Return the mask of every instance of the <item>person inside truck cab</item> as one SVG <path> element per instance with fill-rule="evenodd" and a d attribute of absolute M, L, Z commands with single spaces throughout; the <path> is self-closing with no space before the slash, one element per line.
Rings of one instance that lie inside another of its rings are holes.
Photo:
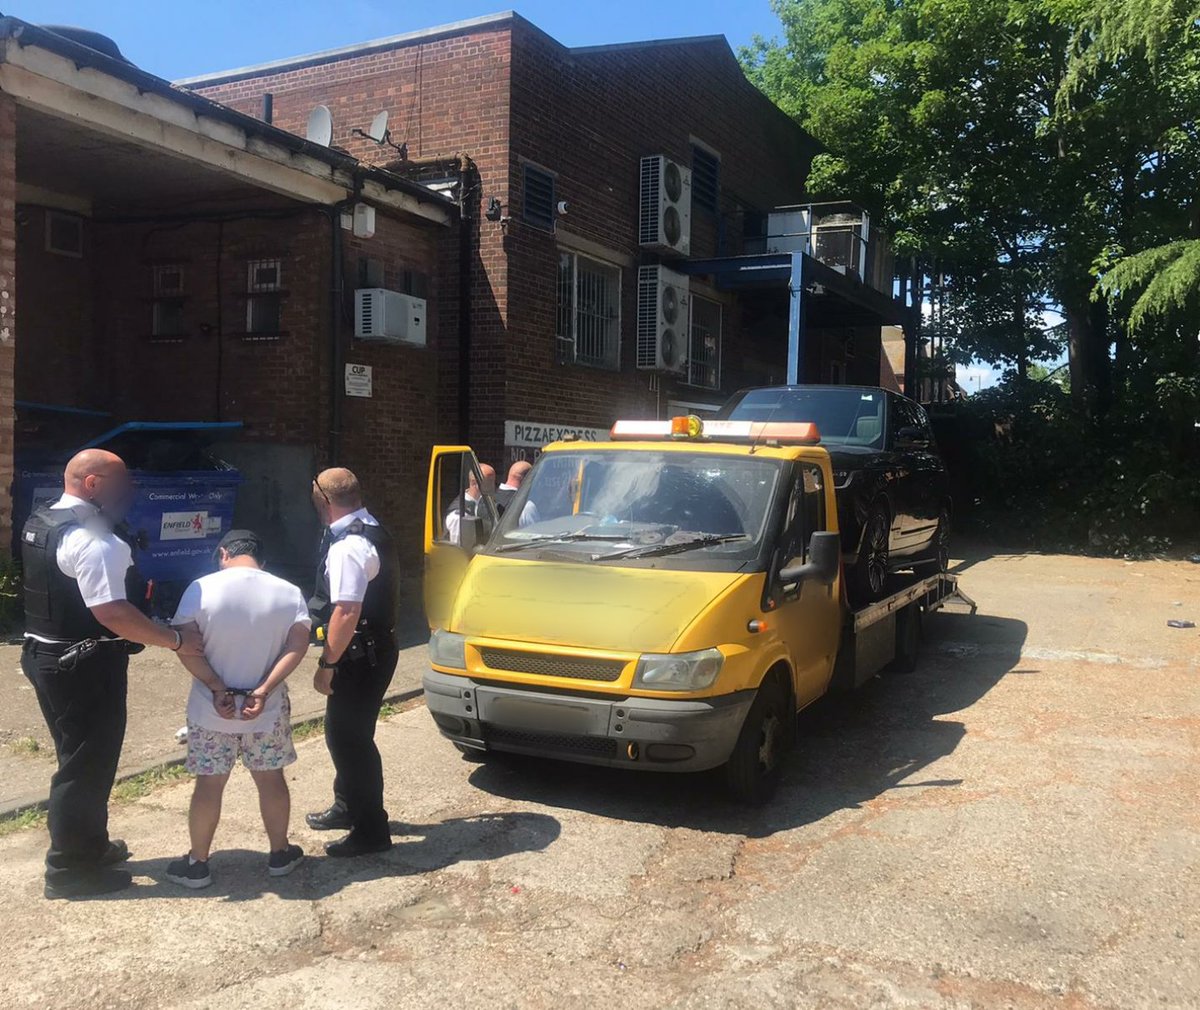
<path fill-rule="evenodd" d="M 483 493 L 495 494 L 496 471 L 490 464 L 480 463 L 479 468 L 482 475 L 484 485 L 482 491 L 474 472 L 469 475 L 468 486 L 451 507 L 445 518 L 446 539 L 451 543 L 457 545 L 461 543 L 461 519 L 463 515 L 474 515 L 479 499 Z"/>

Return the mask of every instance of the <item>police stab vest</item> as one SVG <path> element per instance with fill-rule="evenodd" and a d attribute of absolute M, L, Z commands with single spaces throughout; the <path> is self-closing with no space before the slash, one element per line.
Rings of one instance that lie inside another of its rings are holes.
<path fill-rule="evenodd" d="M 329 618 L 333 603 L 330 599 L 330 585 L 327 570 L 327 562 L 330 546 L 350 536 L 362 536 L 374 546 L 379 557 L 380 569 L 376 577 L 369 582 L 362 606 L 360 626 L 379 635 L 390 636 L 394 633 L 398 600 L 398 562 L 394 544 L 390 536 L 382 526 L 369 524 L 356 520 L 345 529 L 325 542 L 318 562 L 314 592 L 309 601 L 310 610 L 317 621 L 324 624 Z"/>
<path fill-rule="evenodd" d="M 62 538 L 71 528 L 89 521 L 102 521 L 90 510 L 72 508 L 54 509 L 44 507 L 36 510 L 25 523 L 21 537 L 26 619 L 26 631 L 39 637 L 62 641 L 76 642 L 91 638 L 113 638 L 118 636 L 99 622 L 86 605 L 76 580 L 64 574 L 57 563 L 57 551 Z M 126 573 L 126 599 L 141 606 L 146 586 L 132 565 Z"/>
<path fill-rule="evenodd" d="M 501 487 L 495 493 L 493 498 L 499 514 L 503 515 L 509 504 L 518 492 L 518 488 L 509 488 Z"/>

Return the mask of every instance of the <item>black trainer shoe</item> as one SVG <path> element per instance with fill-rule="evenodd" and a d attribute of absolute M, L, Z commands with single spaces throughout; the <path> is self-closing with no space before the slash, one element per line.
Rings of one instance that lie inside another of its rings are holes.
<path fill-rule="evenodd" d="M 328 856 L 336 858 L 349 858 L 372 854 L 387 852 L 392 848 L 392 842 L 390 836 L 371 837 L 353 831 L 348 835 L 335 842 L 326 845 L 325 850 Z"/>
<path fill-rule="evenodd" d="M 305 819 L 308 826 L 315 830 L 349 830 L 353 828 L 353 823 L 345 809 L 336 804 L 321 812 L 307 814 Z"/>
<path fill-rule="evenodd" d="M 81 898 L 117 892 L 129 887 L 132 882 L 132 876 L 128 871 L 109 868 L 101 868 L 65 878 L 45 882 L 44 894 L 47 899 L 68 899 Z"/>
<path fill-rule="evenodd" d="M 101 867 L 113 866 L 126 861 L 131 857 L 131 853 L 125 841 L 120 839 L 111 839 L 106 850 L 99 861 Z"/>
<path fill-rule="evenodd" d="M 304 859 L 304 853 L 301 847 L 291 843 L 286 848 L 269 853 L 268 872 L 270 876 L 278 877 L 287 875 Z"/>
<path fill-rule="evenodd" d="M 181 859 L 171 862 L 166 869 L 166 878 L 172 882 L 191 889 L 200 889 L 210 886 L 212 882 L 208 861 L 192 861 L 189 854 L 185 854 Z"/>

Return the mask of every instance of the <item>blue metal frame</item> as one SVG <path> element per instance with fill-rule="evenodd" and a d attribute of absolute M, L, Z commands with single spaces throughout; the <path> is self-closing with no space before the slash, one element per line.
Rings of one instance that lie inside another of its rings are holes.
<path fill-rule="evenodd" d="M 128 422 L 118 426 L 98 436 L 82 446 L 79 450 L 97 447 L 124 433 L 134 431 L 183 431 L 206 430 L 234 430 L 243 427 L 242 421 L 230 422 Z"/>
<path fill-rule="evenodd" d="M 685 261 L 671 266 L 676 270 L 687 275 L 714 275 L 720 288 L 730 288 L 786 282 L 789 290 L 789 313 L 787 381 L 791 385 L 803 381 L 803 364 L 805 353 L 806 324 L 804 306 L 805 260 L 809 258 L 803 251 Z"/>

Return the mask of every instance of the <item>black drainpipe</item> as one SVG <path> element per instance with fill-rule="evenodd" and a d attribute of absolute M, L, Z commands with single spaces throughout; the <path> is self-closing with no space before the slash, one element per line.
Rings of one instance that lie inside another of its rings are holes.
<path fill-rule="evenodd" d="M 328 211 L 331 224 L 331 272 L 329 334 L 331 362 L 330 394 L 330 438 L 328 466 L 339 466 L 343 407 L 342 386 L 344 379 L 344 369 L 342 349 L 339 337 L 339 329 L 344 291 L 344 273 L 342 255 L 341 215 L 343 211 L 353 207 L 361 193 L 361 178 L 355 174 L 353 192 L 351 196 L 330 206 Z"/>
<path fill-rule="evenodd" d="M 471 357 L 472 341 L 471 318 L 473 261 L 473 229 L 478 217 L 472 209 L 478 205 L 477 180 L 474 163 L 464 155 L 460 171 L 460 211 L 459 284 L 458 428 L 458 439 L 463 444 L 469 444 Z"/>

